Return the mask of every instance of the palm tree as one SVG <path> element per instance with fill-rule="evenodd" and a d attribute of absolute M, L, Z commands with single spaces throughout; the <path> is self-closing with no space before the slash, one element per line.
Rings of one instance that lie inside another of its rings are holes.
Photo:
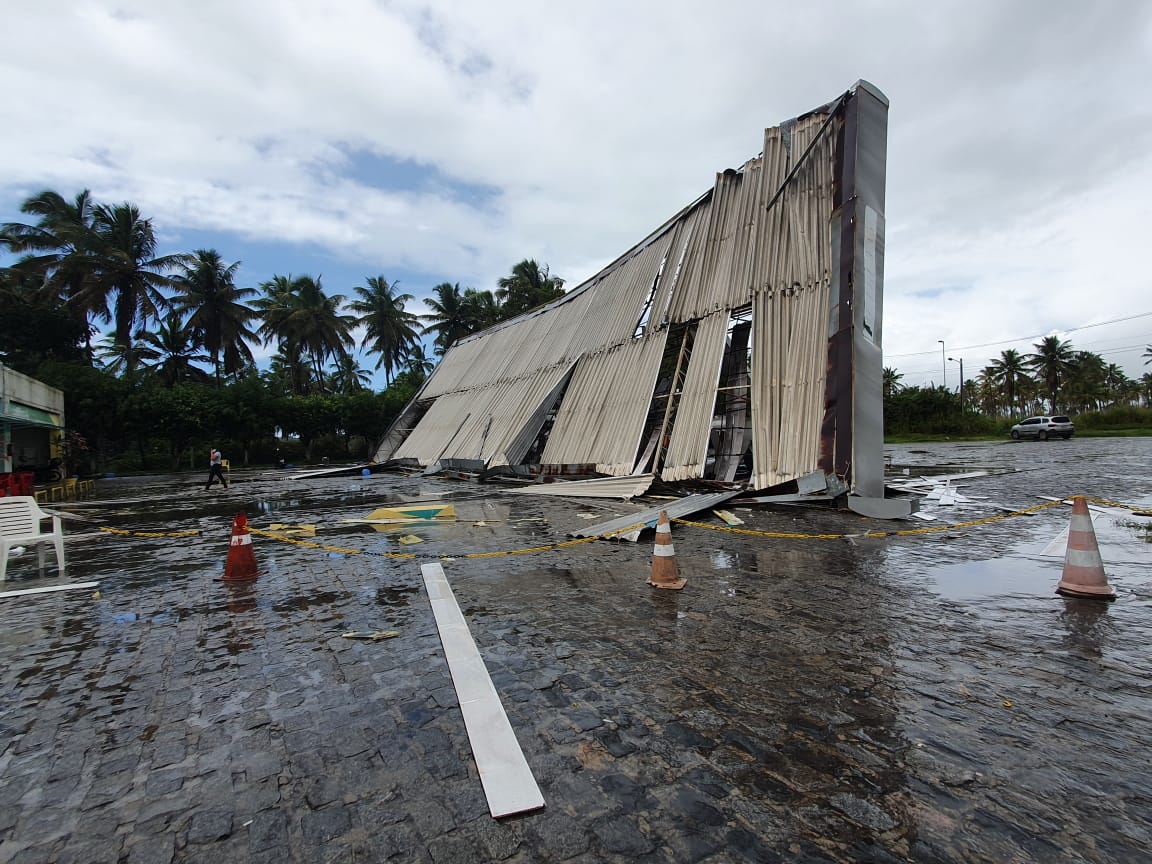
<path fill-rule="evenodd" d="M 312 376 L 310 367 L 297 350 L 285 345 L 281 345 L 281 350 L 272 356 L 268 372 L 261 375 L 268 384 L 272 391 L 285 395 L 305 395 L 311 390 Z"/>
<path fill-rule="evenodd" d="M 259 289 L 263 294 L 251 304 L 259 312 L 261 323 L 256 335 L 267 343 L 279 338 L 280 331 L 286 328 L 291 312 L 293 278 L 289 275 L 274 275 L 272 279 L 261 283 Z"/>
<path fill-rule="evenodd" d="M 354 316 L 341 314 L 338 309 L 344 300 L 343 295 L 325 295 L 320 278 L 276 276 L 260 286 L 266 294 L 252 304 L 263 313 L 263 322 L 258 333 L 266 343 L 276 342 L 286 362 L 293 364 L 306 356 L 309 360 L 312 382 L 320 386 L 324 380 L 323 366 L 326 359 L 343 357 L 354 343 L 350 331 L 355 322 Z M 294 380 L 294 387 L 302 383 Z"/>
<path fill-rule="evenodd" d="M 961 382 L 960 393 L 960 403 L 963 411 L 970 412 L 975 412 L 979 403 L 981 395 L 980 384 L 974 379 L 970 378 Z"/>
<path fill-rule="evenodd" d="M 468 288 L 463 294 L 462 307 L 463 317 L 471 332 L 478 332 L 491 326 L 508 317 L 505 313 L 496 297 L 491 291 Z"/>
<path fill-rule="evenodd" d="M 190 261 L 187 255 L 155 256 L 157 246 L 151 219 L 142 219 L 137 206 L 127 202 L 116 206 L 100 205 L 93 210 L 93 230 L 97 238 L 96 257 L 97 274 L 86 286 L 92 291 L 85 304 L 89 308 L 108 308 L 108 298 L 115 295 L 112 311 L 115 341 L 124 346 L 126 367 L 129 372 L 134 368 L 133 334 L 136 329 L 145 327 L 150 321 L 157 320 L 170 304 L 160 289 L 172 287 L 173 281 L 167 273 Z"/>
<path fill-rule="evenodd" d="M 1026 360 L 1014 349 L 1008 349 L 1001 352 L 1000 358 L 992 360 L 993 380 L 1002 390 L 1007 402 L 1007 406 L 1011 415 L 1016 415 L 1016 402 L 1021 380 L 1026 376 Z"/>
<path fill-rule="evenodd" d="M 93 228 L 93 204 L 89 190 L 81 191 L 71 203 L 55 191 L 45 190 L 23 201 L 21 212 L 40 217 L 35 224 L 8 223 L 0 227 L 0 239 L 13 253 L 30 252 L 12 269 L 39 278 L 47 298 L 65 302 L 73 321 L 86 332 L 85 347 L 89 362 L 93 360 L 91 316 L 108 321 L 107 305 L 99 294 L 85 290 L 94 282 L 97 266 L 96 248 L 99 243 Z"/>
<path fill-rule="evenodd" d="M 198 352 L 198 342 L 194 328 L 177 314 L 169 314 L 155 331 L 141 331 L 136 334 L 138 359 L 142 365 L 155 371 L 166 387 L 170 388 L 181 381 L 204 380 L 207 376 L 195 363 L 209 361 L 209 356 Z"/>
<path fill-rule="evenodd" d="M 1145 359 L 1144 365 L 1152 364 L 1152 345 L 1147 345 L 1142 355 Z"/>
<path fill-rule="evenodd" d="M 339 310 L 345 298 L 339 294 L 328 296 L 323 290 L 320 278 L 301 276 L 294 283 L 298 302 L 294 322 L 296 333 L 302 346 L 311 359 L 315 380 L 323 380 L 323 364 L 329 357 L 336 358 L 346 356 L 349 348 L 355 346 L 351 331 L 356 319 L 350 315 L 341 314 Z"/>
<path fill-rule="evenodd" d="M 179 313 L 192 312 L 187 323 L 199 341 L 209 353 L 217 385 L 221 384 L 221 372 L 231 376 L 252 362 L 253 356 L 246 340 L 256 340 L 256 333 L 248 326 L 257 314 L 243 303 L 245 299 L 257 293 L 255 289 L 236 287 L 234 280 L 240 261 L 226 266 L 216 250 L 198 249 L 183 267 L 183 273 L 175 278 L 176 295 L 173 300 L 174 309 Z"/>
<path fill-rule="evenodd" d="M 1073 355 L 1070 343 L 1054 335 L 1046 337 L 1040 342 L 1034 344 L 1036 352 L 1025 357 L 1025 363 L 1033 372 L 1037 379 L 1044 384 L 1050 410 L 1055 413 L 1062 383 L 1069 373 L 1072 363 Z"/>
<path fill-rule="evenodd" d="M 405 370 L 416 373 L 421 380 L 427 377 L 435 367 L 434 361 L 425 354 L 424 346 L 416 341 L 407 351 L 403 359 Z"/>
<path fill-rule="evenodd" d="M 503 317 L 508 318 L 514 317 L 538 306 L 564 296 L 563 285 L 565 280 L 550 275 L 547 265 L 542 267 L 533 259 L 525 259 L 513 266 L 511 276 L 499 278 L 496 298 L 502 303 Z"/>
<path fill-rule="evenodd" d="M 311 371 L 302 361 L 301 348 L 291 332 L 291 319 L 293 312 L 293 280 L 291 275 L 276 275 L 259 286 L 264 295 L 255 300 L 252 305 L 259 313 L 261 322 L 256 335 L 266 344 L 276 343 L 278 349 L 271 362 L 271 375 L 284 384 L 289 393 L 300 395 L 309 392 L 311 383 Z"/>
<path fill-rule="evenodd" d="M 1029 375 L 1018 382 L 1018 404 L 1021 414 L 1029 415 L 1041 413 L 1044 409 L 1040 382 Z"/>
<path fill-rule="evenodd" d="M 977 396 L 981 412 L 989 416 L 1001 414 L 1001 408 L 1000 391 L 997 382 L 996 369 L 991 364 L 983 368 L 977 376 L 978 387 Z"/>
<path fill-rule="evenodd" d="M 125 345 L 117 340 L 113 334 L 106 334 L 100 341 L 95 350 L 94 354 L 97 365 L 108 373 L 118 377 L 124 374 L 127 370 L 127 350 Z"/>
<path fill-rule="evenodd" d="M 1077 351 L 1072 353 L 1071 359 L 1062 380 L 1062 389 L 1065 405 L 1079 410 L 1100 409 L 1107 394 L 1106 379 L 1106 364 L 1101 356 L 1089 351 Z"/>
<path fill-rule="evenodd" d="M 354 289 L 361 299 L 349 303 L 349 308 L 360 316 L 357 323 L 367 328 L 361 346 L 378 354 L 376 369 L 384 368 L 387 384 L 391 383 L 393 372 L 398 369 L 409 346 L 416 343 L 419 317 L 404 310 L 405 304 L 414 299 L 411 294 L 395 294 L 396 282 L 390 285 L 383 275 L 366 278 L 366 287 L 358 287 Z"/>
<path fill-rule="evenodd" d="M 883 396 L 886 400 L 904 388 L 903 385 L 899 383 L 904 376 L 893 368 L 887 367 L 883 367 Z"/>
<path fill-rule="evenodd" d="M 473 332 L 467 320 L 467 310 L 464 306 L 464 296 L 461 292 L 459 283 L 452 284 L 446 282 L 433 287 L 435 299 L 426 298 L 423 302 L 433 311 L 422 318 L 432 322 L 423 329 L 423 334 L 436 334 L 434 345 L 437 354 L 443 354 L 457 340 Z"/>
<path fill-rule="evenodd" d="M 332 392 L 344 394 L 350 394 L 368 389 L 371 382 L 371 375 L 361 367 L 355 357 L 349 353 L 337 358 L 328 376 L 328 383 Z"/>
<path fill-rule="evenodd" d="M 91 334 L 86 322 L 77 323 L 61 299 L 43 291 L 43 277 L 16 267 L 0 267 L 0 361 L 20 371 L 34 373 L 39 364 L 49 359 L 60 359 L 75 362 L 92 361 L 87 344 Z"/>
<path fill-rule="evenodd" d="M 1107 394 L 1107 398 L 1110 404 L 1116 405 L 1130 398 L 1133 382 L 1129 380 L 1123 369 L 1117 363 L 1111 363 L 1104 368 L 1104 384 Z"/>

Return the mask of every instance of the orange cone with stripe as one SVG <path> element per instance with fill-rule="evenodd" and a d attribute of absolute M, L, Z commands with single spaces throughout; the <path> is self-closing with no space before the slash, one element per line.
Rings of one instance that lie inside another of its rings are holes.
<path fill-rule="evenodd" d="M 1115 591 L 1108 584 L 1094 531 L 1091 515 L 1084 497 L 1074 497 L 1063 575 L 1055 591 L 1066 596 L 1110 601 L 1115 599 Z"/>
<path fill-rule="evenodd" d="M 257 578 L 257 568 L 251 543 L 251 538 L 245 513 L 241 512 L 235 517 L 223 582 L 251 581 Z"/>
<path fill-rule="evenodd" d="M 652 572 L 648 584 L 658 588 L 677 590 L 682 589 L 686 583 L 686 579 L 679 577 L 671 535 L 670 526 L 666 511 L 660 511 L 656 532 Z"/>

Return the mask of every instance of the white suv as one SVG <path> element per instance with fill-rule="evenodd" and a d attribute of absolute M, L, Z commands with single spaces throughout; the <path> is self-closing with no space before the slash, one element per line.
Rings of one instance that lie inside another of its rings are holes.
<path fill-rule="evenodd" d="M 1055 437 L 1060 437 L 1067 440 L 1074 436 L 1074 425 L 1068 416 L 1040 416 L 1028 418 L 1014 425 L 1011 429 L 1010 435 L 1013 439 L 1032 438 L 1042 441 Z"/>

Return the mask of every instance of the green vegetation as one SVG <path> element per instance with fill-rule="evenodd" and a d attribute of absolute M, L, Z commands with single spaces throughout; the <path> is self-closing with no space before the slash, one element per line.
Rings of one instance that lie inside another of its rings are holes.
<path fill-rule="evenodd" d="M 87 472 L 200 468 L 209 445 L 220 446 L 235 463 L 367 458 L 375 442 L 418 389 L 433 365 L 420 340 L 427 335 L 437 356 L 460 339 L 563 296 L 564 281 L 531 258 L 522 260 L 489 292 L 446 282 L 433 287 L 423 316 L 407 310 L 414 297 L 380 274 L 334 294 L 312 275 L 277 275 L 255 288 L 235 285 L 239 262 L 228 263 L 214 248 L 159 256 L 153 224 L 133 204 L 99 205 L 86 190 L 71 200 L 47 189 L 22 204 L 31 221 L 0 226 L 0 247 L 17 260 L 0 271 L 0 362 L 64 390 L 71 467 Z M 1073 415 L 1079 435 L 1152 434 L 1152 373 L 1132 382 L 1119 367 L 1056 337 L 1046 337 L 1027 355 L 1006 349 L 956 394 L 942 388 L 904 387 L 897 369 L 883 369 L 885 433 L 889 441 L 1003 438 L 1017 418 L 1047 412 Z M 369 390 L 370 374 L 357 363 L 357 348 L 384 370 L 386 386 L 380 394 Z M 276 349 L 268 370 L 257 369 L 252 348 L 259 343 Z M 1152 364 L 1152 345 L 1143 354 Z"/>
<path fill-rule="evenodd" d="M 235 465 L 275 462 L 280 456 L 291 462 L 371 457 L 373 444 L 414 395 L 433 367 L 420 338 L 431 335 L 438 356 L 461 338 L 562 296 L 564 282 L 531 258 L 517 263 L 494 291 L 460 288 L 459 282 L 436 285 L 424 316 L 406 310 L 413 297 L 379 274 L 344 293 L 331 293 L 317 277 L 278 275 L 255 288 L 235 285 L 239 262 L 229 263 L 213 248 L 158 257 L 155 229 L 134 204 L 102 205 L 85 190 L 71 200 L 47 189 L 22 204 L 30 222 L 0 225 L 0 248 L 16 260 L 0 271 L 0 362 L 63 390 L 69 431 L 66 440 L 70 469 L 88 473 L 202 468 L 209 445 L 219 446 Z M 386 387 L 380 394 L 369 390 L 371 375 L 356 362 L 357 347 L 384 371 Z M 254 362 L 253 347 L 260 344 L 276 349 L 268 370 L 260 371 Z"/>
<path fill-rule="evenodd" d="M 1005 350 L 976 376 L 963 382 L 961 395 L 939 387 L 902 387 L 902 375 L 892 367 L 883 369 L 885 439 L 890 443 L 937 440 L 979 440 L 1005 437 L 1020 418 L 1041 414 L 1067 414 L 1074 418 L 1077 436 L 1152 435 L 1152 373 L 1145 373 L 1138 382 L 1130 380 L 1116 364 L 1106 364 L 1100 356 L 1090 351 L 1074 351 L 1070 343 L 1050 336 L 1035 344 L 1036 352 L 1025 356 L 1014 350 Z M 1152 345 L 1145 352 L 1146 365 L 1152 363 Z"/>

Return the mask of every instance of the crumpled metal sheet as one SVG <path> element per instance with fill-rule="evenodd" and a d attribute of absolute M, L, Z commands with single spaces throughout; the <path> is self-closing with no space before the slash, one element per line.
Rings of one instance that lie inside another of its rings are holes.
<path fill-rule="evenodd" d="M 703 510 L 710 509 L 742 493 L 745 490 L 739 489 L 716 493 L 691 495 L 653 508 L 570 532 L 569 536 L 585 538 L 609 535 L 613 537 L 635 541 L 639 538 L 639 532 L 645 528 L 655 528 L 661 511 L 666 511 L 670 520 L 680 518 Z M 634 530 L 624 531 L 630 528 Z"/>

